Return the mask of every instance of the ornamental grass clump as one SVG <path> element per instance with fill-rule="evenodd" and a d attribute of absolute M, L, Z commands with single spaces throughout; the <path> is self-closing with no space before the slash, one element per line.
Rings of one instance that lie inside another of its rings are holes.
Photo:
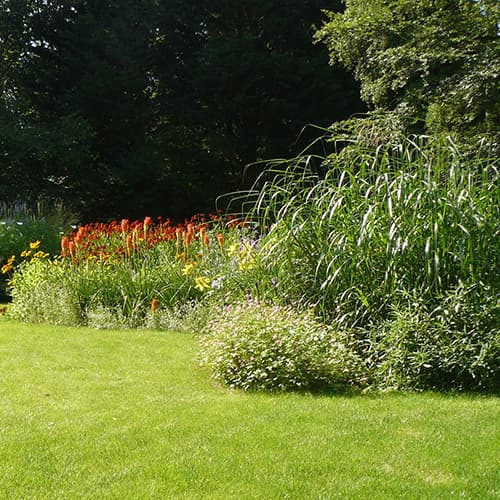
<path fill-rule="evenodd" d="M 351 347 L 352 339 L 315 320 L 310 311 L 299 312 L 292 307 L 278 306 L 250 300 L 225 306 L 220 313 L 209 322 L 201 339 L 202 353 L 202 364 L 209 367 L 214 378 L 233 388 L 277 390 L 311 390 L 323 388 L 345 388 L 349 386 L 362 384 L 365 380 L 363 365 Z"/>
<path fill-rule="evenodd" d="M 375 149 L 362 147 L 355 141 L 348 147 L 327 157 L 302 156 L 293 160 L 276 162 L 263 174 L 253 207 L 253 215 L 267 231 L 261 245 L 263 267 L 280 281 L 283 292 L 297 303 L 313 305 L 317 314 L 341 330 L 356 330 L 356 351 L 370 366 L 371 376 L 378 387 L 399 387 L 491 390 L 499 379 L 500 316 L 498 298 L 500 294 L 500 219 L 498 158 L 462 155 L 452 141 L 433 138 L 417 138 Z"/>
<path fill-rule="evenodd" d="M 499 177 L 498 162 L 493 159 L 472 159 L 462 156 L 452 143 L 419 145 L 409 141 L 397 147 L 389 146 L 375 150 L 351 147 L 345 152 L 320 159 L 320 166 L 308 156 L 271 166 L 272 180 L 265 183 L 258 193 L 254 208 L 254 215 L 264 227 L 269 227 L 263 245 L 264 262 L 287 282 L 290 292 L 298 300 L 316 304 L 329 317 L 349 327 L 385 320 L 393 304 L 398 303 L 403 293 L 415 291 L 427 302 L 432 302 L 461 284 L 484 283 L 499 291 L 499 238 L 500 234 Z"/>

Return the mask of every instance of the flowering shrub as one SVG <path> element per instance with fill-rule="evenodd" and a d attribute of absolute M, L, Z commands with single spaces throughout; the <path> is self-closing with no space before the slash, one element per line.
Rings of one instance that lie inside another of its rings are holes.
<path fill-rule="evenodd" d="M 19 256 L 12 255 L 0 270 L 3 275 L 12 276 L 8 283 L 12 293 L 13 302 L 9 310 L 9 315 L 21 320 L 35 322 L 50 322 L 56 324 L 76 324 L 80 323 L 77 302 L 70 289 L 63 285 L 68 277 L 65 271 L 63 263 L 60 259 L 49 259 L 49 253 L 41 250 L 41 240 L 29 242 L 29 247 L 22 251 Z"/>
<path fill-rule="evenodd" d="M 255 301 L 248 301 L 225 306 L 220 314 L 209 322 L 202 340 L 202 363 L 210 368 L 215 379 L 223 382 L 234 388 L 283 390 L 290 389 L 312 389 L 322 387 L 346 386 L 363 380 L 362 371 L 362 364 L 351 348 L 349 338 L 316 321 L 308 311 L 300 313 L 289 307 L 275 306 Z"/>
<path fill-rule="evenodd" d="M 59 325 L 81 325 L 81 313 L 78 298 L 73 287 L 69 286 L 72 275 L 67 273 L 67 268 L 61 261 L 44 258 L 34 258 L 23 262 L 17 267 L 10 284 L 11 292 L 13 301 L 8 310 L 8 315 L 18 320 L 35 323 L 49 323 Z"/>
<path fill-rule="evenodd" d="M 0 202 L 0 300 L 7 298 L 6 285 L 12 274 L 13 268 L 22 261 L 21 252 L 29 250 L 29 242 L 41 241 L 45 252 L 56 255 L 59 249 L 59 243 L 62 233 L 71 229 L 71 224 L 74 217 L 62 207 L 45 207 L 41 205 L 35 210 L 30 210 L 24 203 L 13 206 Z"/>
<path fill-rule="evenodd" d="M 21 252 L 18 259 L 15 254 L 8 258 L 6 263 L 0 269 L 0 273 L 4 275 L 10 273 L 14 270 L 15 265 L 20 261 L 21 262 L 27 260 L 28 258 L 32 261 L 35 261 L 39 259 L 44 259 L 49 257 L 49 253 L 41 250 L 40 247 L 41 241 L 37 240 L 29 243 L 29 249 L 26 249 Z"/>

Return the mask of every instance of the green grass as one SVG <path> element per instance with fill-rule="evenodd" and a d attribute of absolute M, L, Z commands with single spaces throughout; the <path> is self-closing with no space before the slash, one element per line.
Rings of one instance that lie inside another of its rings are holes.
<path fill-rule="evenodd" d="M 497 460 L 500 441 L 497 423 L 500 406 L 498 398 L 434 394 L 338 395 L 288 394 L 275 395 L 237 392 L 216 385 L 196 362 L 197 342 L 189 335 L 147 331 L 109 331 L 20 324 L 2 319 L 0 325 L 0 498 L 15 498 L 264 498 L 500 498 L 500 471 Z"/>

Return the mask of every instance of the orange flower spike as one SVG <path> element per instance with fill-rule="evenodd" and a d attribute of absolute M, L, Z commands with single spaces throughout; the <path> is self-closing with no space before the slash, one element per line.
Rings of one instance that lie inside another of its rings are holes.
<path fill-rule="evenodd" d="M 148 229 L 153 223 L 153 221 L 151 217 L 147 216 L 144 219 L 143 223 L 144 235 L 144 239 L 147 243 L 147 237 Z"/>
<path fill-rule="evenodd" d="M 224 244 L 224 234 L 222 233 L 218 233 L 216 236 L 216 238 L 220 247 L 223 248 Z"/>
<path fill-rule="evenodd" d="M 189 246 L 193 240 L 194 236 L 194 233 L 189 231 L 185 234 L 184 241 L 186 246 Z"/>
<path fill-rule="evenodd" d="M 209 246 L 210 240 L 210 239 L 207 233 L 205 233 L 203 237 L 203 241 L 206 246 Z"/>
<path fill-rule="evenodd" d="M 68 255 L 69 249 L 69 238 L 65 236 L 64 235 L 61 239 L 61 254 L 64 258 L 65 257 Z"/>
<path fill-rule="evenodd" d="M 199 229 L 199 237 L 200 241 L 204 242 L 206 233 L 206 229 L 205 226 L 201 226 Z"/>
<path fill-rule="evenodd" d="M 69 241 L 68 247 L 71 257 L 74 257 L 75 251 L 75 242 L 73 241 Z"/>
<path fill-rule="evenodd" d="M 126 246 L 127 254 L 130 255 L 134 248 L 133 240 L 133 236 L 130 234 L 128 234 L 126 238 Z"/>
<path fill-rule="evenodd" d="M 75 244 L 79 244 L 82 242 L 84 235 L 85 231 L 84 228 L 80 227 L 74 239 Z"/>
<path fill-rule="evenodd" d="M 123 233 L 127 233 L 129 228 L 130 223 L 128 219 L 122 219 L 121 223 L 120 228 L 122 232 Z"/>
<path fill-rule="evenodd" d="M 158 307 L 158 300 L 155 298 L 154 298 L 151 303 L 151 311 L 153 314 L 157 311 Z"/>

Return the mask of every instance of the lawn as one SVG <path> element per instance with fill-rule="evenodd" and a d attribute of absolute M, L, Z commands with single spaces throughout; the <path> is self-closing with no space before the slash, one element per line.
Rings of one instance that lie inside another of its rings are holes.
<path fill-rule="evenodd" d="M 242 393 L 217 385 L 197 362 L 197 340 L 186 334 L 146 331 L 111 331 L 28 325 L 0 319 L 0 498 L 187 498 L 384 498 L 500 498 L 500 469 L 498 463 L 500 435 L 497 425 L 500 407 L 499 399 L 493 396 L 447 395 L 433 393 L 364 395 Z"/>

